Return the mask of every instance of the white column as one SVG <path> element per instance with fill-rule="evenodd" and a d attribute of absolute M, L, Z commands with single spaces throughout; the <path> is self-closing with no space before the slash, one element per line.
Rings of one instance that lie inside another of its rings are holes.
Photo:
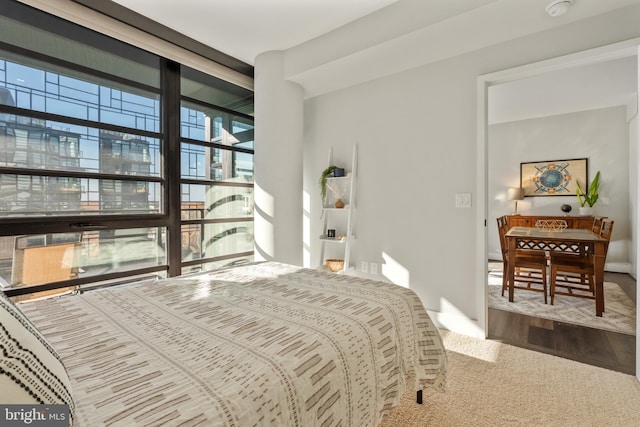
<path fill-rule="evenodd" d="M 303 144 L 303 89 L 297 84 L 284 80 L 284 54 L 278 50 L 261 54 L 256 58 L 254 82 L 255 98 L 255 149 L 254 166 L 255 188 L 255 260 L 272 260 L 302 266 L 303 254 L 303 237 L 302 228 L 303 206 L 302 202 L 303 188 L 302 162 Z"/>
<path fill-rule="evenodd" d="M 637 96 L 635 117 L 629 123 L 629 128 L 630 162 L 629 166 L 630 184 L 629 188 L 631 217 L 631 238 L 632 246 L 630 250 L 630 274 L 638 281 L 640 277 L 640 172 L 639 168 L 640 162 L 640 119 L 638 115 L 640 108 L 640 97 Z M 636 339 L 636 376 L 640 381 L 640 339 Z M 636 299 L 636 335 L 637 337 L 640 333 L 640 316 L 637 315 L 640 311 L 640 299 Z M 640 89 L 640 68 L 638 68 L 638 86 Z M 640 65 L 640 50 L 639 48 L 638 64 Z"/>

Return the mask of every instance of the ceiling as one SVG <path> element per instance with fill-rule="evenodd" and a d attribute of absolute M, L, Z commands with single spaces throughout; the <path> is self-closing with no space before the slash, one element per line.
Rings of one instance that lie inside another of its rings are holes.
<path fill-rule="evenodd" d="M 557 115 L 580 111 L 620 106 L 626 106 L 629 118 L 637 113 L 638 61 L 635 56 L 626 56 L 621 58 L 548 72 L 531 77 L 489 87 L 488 108 L 488 123 L 492 124 Z"/>
<path fill-rule="evenodd" d="M 116 3 L 253 66 L 259 53 L 276 50 L 285 51 L 285 78 L 302 86 L 306 99 L 508 41 L 610 12 L 623 7 L 640 4 L 640 0 L 573 0 L 573 7 L 564 15 L 552 18 L 544 11 L 550 0 L 176 0 L 112 0 Z"/>
<path fill-rule="evenodd" d="M 113 0 L 115 2 L 196 40 L 252 65 L 257 54 L 271 50 L 284 50 L 326 33 L 397 1 L 395 0 L 178 0 Z"/>
<path fill-rule="evenodd" d="M 574 0 L 574 5 L 566 15 L 552 18 L 543 10 L 551 0 L 178 0 L 112 0 L 117 3 L 205 44 L 250 64 L 254 64 L 256 56 L 265 51 L 286 50 L 346 26 L 350 27 L 356 38 L 362 37 L 360 29 L 365 32 L 369 48 L 372 44 L 381 45 L 390 40 L 429 29 L 431 36 L 438 34 L 451 35 L 451 29 L 457 30 L 458 37 L 442 37 L 437 40 L 440 47 L 453 53 L 465 50 L 465 46 L 477 47 L 475 41 L 478 29 L 483 28 L 486 32 L 497 33 L 491 40 L 496 42 L 520 36 L 524 30 L 529 33 L 543 30 L 640 2 L 636 0 Z"/>

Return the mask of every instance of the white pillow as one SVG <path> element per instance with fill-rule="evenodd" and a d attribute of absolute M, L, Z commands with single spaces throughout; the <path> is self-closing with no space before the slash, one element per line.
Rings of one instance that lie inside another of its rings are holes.
<path fill-rule="evenodd" d="M 74 409 L 69 378 L 61 359 L 45 338 L 17 307 L 0 290 L 0 404 L 68 404 L 71 417 Z"/>

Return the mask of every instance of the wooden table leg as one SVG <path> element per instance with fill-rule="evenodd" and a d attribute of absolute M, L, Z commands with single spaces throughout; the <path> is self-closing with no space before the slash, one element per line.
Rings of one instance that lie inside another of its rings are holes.
<path fill-rule="evenodd" d="M 606 254 L 605 253 L 606 250 L 604 242 L 596 242 L 594 247 L 595 281 L 595 290 L 596 312 L 596 316 L 602 317 L 605 308 L 604 295 L 603 282 L 605 258 Z"/>
<path fill-rule="evenodd" d="M 509 297 L 509 302 L 514 302 L 514 280 L 515 272 L 516 250 L 516 238 L 507 238 L 508 252 L 508 271 L 502 274 L 507 274 Z"/>

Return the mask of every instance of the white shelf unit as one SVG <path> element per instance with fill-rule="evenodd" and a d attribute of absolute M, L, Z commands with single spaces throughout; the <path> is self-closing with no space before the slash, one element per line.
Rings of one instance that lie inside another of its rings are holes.
<path fill-rule="evenodd" d="M 354 144 L 351 165 L 351 170 L 346 173 L 344 177 L 327 177 L 327 183 L 328 189 L 325 204 L 322 209 L 323 227 L 323 234 L 319 237 L 320 241 L 320 263 L 324 268 L 326 262 L 325 253 L 329 252 L 334 253 L 339 253 L 344 261 L 344 269 L 338 273 L 342 273 L 350 268 L 350 256 L 351 244 L 355 237 L 353 230 L 354 220 L 356 182 L 357 172 L 357 145 Z M 328 188 L 343 188 L 344 193 L 340 198 L 346 203 L 344 207 L 340 208 L 335 208 L 335 202 L 338 197 L 333 191 Z M 327 236 L 327 229 L 335 229 L 335 238 Z M 330 150 L 329 157 L 329 165 L 333 165 L 333 150 Z M 324 245 L 332 245 L 333 247 L 329 249 Z"/>

